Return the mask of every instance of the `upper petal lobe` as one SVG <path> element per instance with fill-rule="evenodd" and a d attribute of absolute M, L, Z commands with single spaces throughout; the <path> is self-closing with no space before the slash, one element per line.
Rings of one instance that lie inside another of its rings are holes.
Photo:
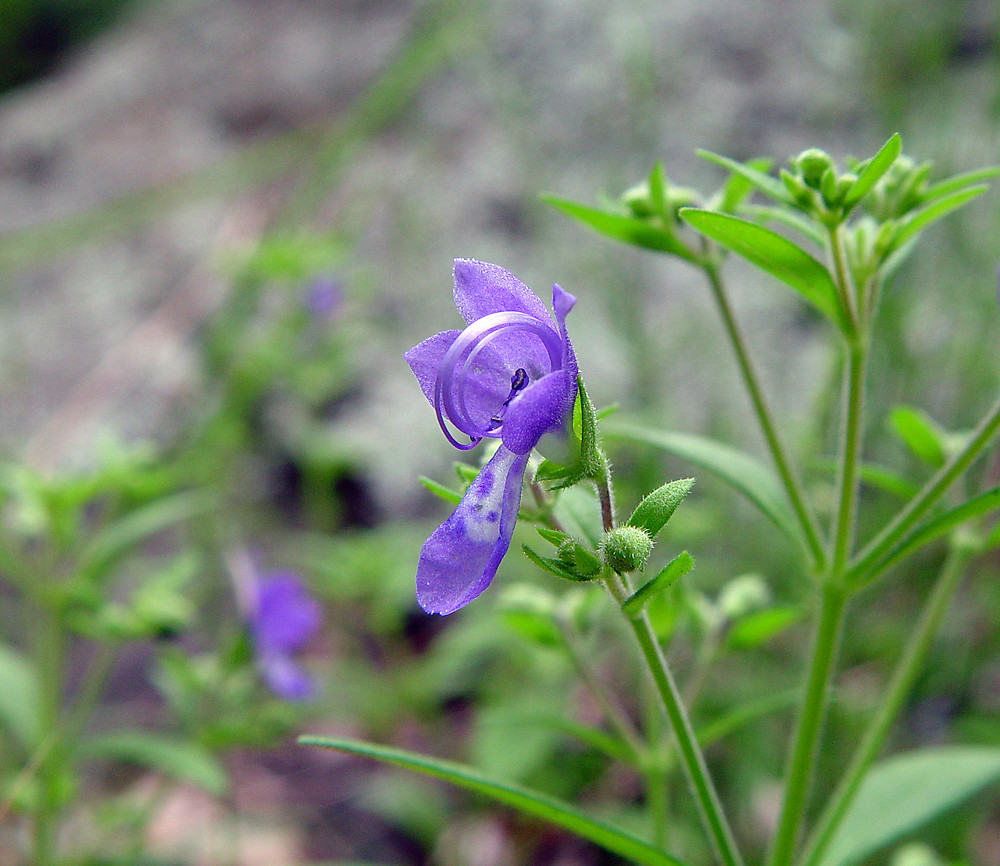
<path fill-rule="evenodd" d="M 529 289 L 508 271 L 494 264 L 465 259 L 456 259 L 454 263 L 454 299 L 460 313 L 468 325 L 490 313 L 505 311 L 517 311 L 526 313 L 544 321 L 551 322 L 551 317 L 541 300 Z"/>

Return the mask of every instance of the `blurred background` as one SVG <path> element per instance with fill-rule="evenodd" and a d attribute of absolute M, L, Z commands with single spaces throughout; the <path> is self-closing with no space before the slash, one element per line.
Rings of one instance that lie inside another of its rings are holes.
<path fill-rule="evenodd" d="M 92 802 L 142 805 L 142 852 L 79 861 L 187 864 L 604 864 L 610 855 L 453 791 L 358 761 L 293 745 L 301 731 L 359 736 L 466 761 L 605 810 L 638 799 L 637 780 L 554 727 L 525 726 L 525 713 L 591 718 L 587 697 L 568 690 L 573 665 L 539 639 L 498 618 L 498 591 L 447 621 L 422 615 L 412 600 L 412 577 L 419 545 L 448 509 L 417 483 L 419 474 L 450 482 L 454 457 L 400 355 L 423 337 L 459 323 L 451 297 L 451 259 L 465 256 L 500 263 L 545 297 L 554 281 L 578 296 L 570 331 L 594 401 L 651 423 L 712 435 L 763 452 L 707 292 L 684 263 L 604 242 L 538 201 L 543 191 L 593 203 L 616 198 L 661 159 L 673 182 L 711 192 L 723 179 L 695 150 L 783 161 L 809 146 L 866 158 L 897 130 L 909 155 L 934 161 L 934 177 L 1000 162 L 1000 10 L 994 0 L 769 0 L 736 4 L 713 0 L 157 0 L 2 0 L 0 23 L 0 451 L 10 479 L 27 466 L 72 514 L 79 536 L 173 490 L 210 490 L 214 507 L 118 556 L 105 592 L 123 604 L 154 558 L 186 572 L 170 626 L 109 639 L 105 621 L 82 627 L 65 664 L 85 668 L 98 646 L 115 646 L 88 730 L 94 735 L 123 728 L 167 731 L 212 753 L 229 783 L 200 785 L 134 755 L 94 755 L 74 781 Z M 875 457 L 902 460 L 882 434 L 890 406 L 921 405 L 947 429 L 967 428 L 992 401 L 1000 376 L 996 270 L 1000 252 L 1000 212 L 995 191 L 929 232 L 885 299 L 870 392 Z M 956 729 L 966 741 L 1000 743 L 1000 589 L 984 574 L 971 581 L 944 633 L 941 661 L 920 684 L 900 742 L 931 742 Z M 819 322 L 768 278 L 734 264 L 728 272 L 736 305 L 790 442 L 815 438 L 838 355 Z M 322 606 L 323 624 L 305 651 L 317 695 L 294 706 L 230 676 L 252 653 L 241 636 L 239 588 L 247 573 L 293 572 Z M 710 596 L 741 572 L 762 573 L 773 595 L 794 603 L 802 593 L 769 526 L 709 478 L 677 517 L 676 544 L 698 555 L 695 589 Z M 742 833 L 759 841 L 772 817 L 788 719 L 776 714 L 730 746 L 752 762 L 727 772 L 726 743 L 713 755 Z M 848 733 L 885 672 L 879 651 L 898 644 L 903 623 L 889 613 L 920 597 L 921 575 L 857 614 L 845 651 L 847 690 L 857 704 L 837 710 Z M 706 687 L 700 712 L 796 683 L 795 628 L 760 650 L 728 659 Z M 984 864 L 1000 859 L 1000 799 L 980 798 L 970 818 L 934 829 L 941 851 L 978 851 Z M 691 472 L 654 454 L 616 450 L 625 503 L 662 479 Z M 118 824 L 67 804 L 79 850 L 114 851 Z M 523 581 L 562 594 L 515 552 L 505 562 L 497 586 Z M 9 591 L 0 624 L 11 648 L 25 647 L 30 631 Z M 17 808 L 0 823 L 0 865 L 21 864 Z M 6 489 L 23 529 L 33 499 L 12 481 Z M 0 750 L 4 773 L 14 777 L 26 760 L 14 744 Z M 634 672 L 612 655 L 599 663 L 624 688 Z"/>

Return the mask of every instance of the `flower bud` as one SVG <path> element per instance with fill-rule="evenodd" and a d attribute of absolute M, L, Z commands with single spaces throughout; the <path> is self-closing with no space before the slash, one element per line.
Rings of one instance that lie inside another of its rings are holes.
<path fill-rule="evenodd" d="M 621 574 L 636 571 L 643 567 L 652 549 L 652 541 L 645 531 L 637 527 L 627 525 L 616 528 L 605 535 L 602 549 L 606 563 L 617 573 Z"/>
<path fill-rule="evenodd" d="M 833 170 L 833 159 L 824 151 L 813 147 L 802 152 L 794 161 L 794 165 L 805 184 L 815 189 L 819 188 L 821 178 L 827 170 Z"/>
<path fill-rule="evenodd" d="M 641 219 L 654 216 L 654 209 L 652 204 L 648 182 L 645 180 L 625 191 L 621 196 L 620 200 L 631 212 L 633 216 Z"/>

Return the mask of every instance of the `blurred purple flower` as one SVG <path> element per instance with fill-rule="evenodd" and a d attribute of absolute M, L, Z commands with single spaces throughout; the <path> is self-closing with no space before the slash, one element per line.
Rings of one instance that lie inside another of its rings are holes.
<path fill-rule="evenodd" d="M 422 547 L 416 577 L 418 603 L 427 613 L 448 614 L 465 605 L 487 589 L 510 543 L 519 507 L 523 477 L 530 453 L 544 434 L 561 429 L 571 412 L 576 395 L 577 365 L 564 322 L 576 299 L 554 284 L 552 300 L 555 321 L 538 297 L 507 271 L 494 264 L 458 259 L 454 266 L 454 299 L 468 327 L 438 333 L 409 350 L 404 356 L 435 412 L 445 437 L 456 447 L 467 451 L 485 437 L 501 440 L 496 452 L 475 478 L 450 517 L 435 530 Z M 467 443 L 455 438 L 449 424 L 470 438 Z"/>
<path fill-rule="evenodd" d="M 338 313 L 344 299 L 344 294 L 342 285 L 329 275 L 325 275 L 316 278 L 310 286 L 305 299 L 305 306 L 311 315 L 317 317 L 332 317 Z"/>
<path fill-rule="evenodd" d="M 255 652 L 257 665 L 266 684 L 277 696 L 290 701 L 307 700 L 315 694 L 315 683 L 298 664 L 296 656 L 317 632 L 321 624 L 321 610 L 319 604 L 308 594 L 297 576 L 289 572 L 273 572 L 256 578 L 249 590 L 247 620 Z"/>

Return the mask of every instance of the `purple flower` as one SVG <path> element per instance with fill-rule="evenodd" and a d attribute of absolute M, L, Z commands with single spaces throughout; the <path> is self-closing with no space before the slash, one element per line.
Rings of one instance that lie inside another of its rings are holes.
<path fill-rule="evenodd" d="M 576 396 L 577 365 L 564 322 L 576 299 L 554 284 L 552 301 L 555 321 L 538 298 L 510 273 L 496 265 L 459 258 L 454 264 L 454 299 L 468 327 L 438 333 L 409 350 L 404 356 L 435 412 L 445 437 L 458 449 L 470 449 L 485 437 L 501 440 L 495 454 L 481 470 L 450 517 L 435 530 L 422 547 L 416 574 L 417 601 L 427 613 L 448 614 L 464 606 L 487 588 L 509 546 L 519 507 L 523 477 L 531 451 L 545 434 L 563 428 Z M 470 438 L 467 443 L 457 438 L 450 427 Z"/>
<path fill-rule="evenodd" d="M 344 299 L 343 287 L 330 276 L 324 275 L 315 279 L 310 286 L 305 298 L 305 306 L 311 315 L 317 317 L 333 317 L 339 311 Z"/>
<path fill-rule="evenodd" d="M 292 701 L 308 700 L 315 694 L 315 683 L 296 662 L 296 656 L 318 631 L 321 623 L 320 605 L 307 593 L 298 577 L 290 572 L 274 572 L 255 579 L 249 589 L 247 618 L 259 670 L 268 687 L 279 697 Z"/>

